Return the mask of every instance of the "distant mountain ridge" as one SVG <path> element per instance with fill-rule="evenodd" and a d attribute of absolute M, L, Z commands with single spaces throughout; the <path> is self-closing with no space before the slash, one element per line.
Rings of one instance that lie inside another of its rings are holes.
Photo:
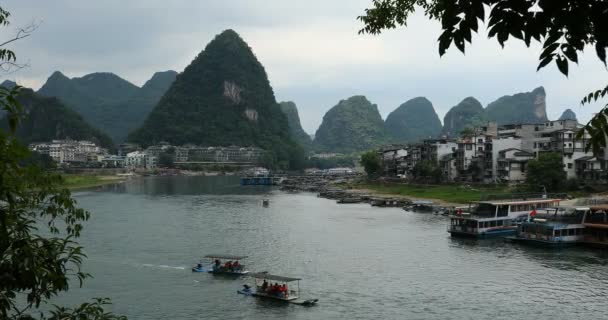
<path fill-rule="evenodd" d="M 467 97 L 457 105 L 451 108 L 446 114 L 444 118 L 443 129 L 441 135 L 453 138 L 459 136 L 463 129 L 470 128 L 480 125 L 488 121 L 496 121 L 498 125 L 509 124 L 540 123 L 547 121 L 546 102 L 546 94 L 544 88 L 541 86 L 529 92 L 517 93 L 513 95 L 509 95 L 503 96 L 492 102 L 484 109 L 480 102 L 473 97 Z"/>
<path fill-rule="evenodd" d="M 141 125 L 146 116 L 166 91 L 177 75 L 176 71 L 157 72 L 140 88 L 112 73 L 102 72 L 88 74 L 82 77 L 69 78 L 57 70 L 51 75 L 43 86 L 37 91 L 40 95 L 48 97 L 57 97 L 66 105 L 83 116 L 83 118 L 96 127 L 109 135 L 117 142 L 123 141 L 129 132 Z"/>
<path fill-rule="evenodd" d="M 110 137 L 106 135 L 99 130 L 89 125 L 79 114 L 62 104 L 62 102 L 56 98 L 48 98 L 40 96 L 30 89 L 21 89 L 18 100 L 24 109 L 25 115 L 18 125 L 16 133 L 17 138 L 26 144 L 33 142 L 44 142 L 56 139 L 64 139 L 69 138 L 77 140 L 90 140 L 106 148 L 112 148 L 114 145 Z M 6 129 L 9 125 L 5 116 L 0 122 L 0 127 Z"/>
<path fill-rule="evenodd" d="M 372 105 L 364 96 L 355 96 L 342 101 L 331 109 L 327 111 L 313 141 L 314 149 L 319 152 L 357 152 L 370 149 L 387 142 L 394 143 L 406 143 L 417 142 L 429 138 L 457 138 L 465 128 L 472 128 L 483 124 L 488 121 L 496 121 L 499 125 L 508 124 L 541 123 L 547 121 L 546 102 L 546 94 L 543 87 L 539 87 L 529 92 L 517 93 L 513 95 L 507 95 L 499 98 L 484 108 L 480 102 L 473 97 L 467 97 L 448 111 L 444 117 L 443 126 L 439 119 L 431 102 L 424 97 L 410 99 L 391 112 L 381 126 L 382 119 L 378 112 L 376 105 Z M 564 112 L 561 119 L 575 119 L 576 115 L 569 109 Z"/>
<path fill-rule="evenodd" d="M 488 121 L 496 121 L 499 125 L 508 124 L 537 123 L 547 121 L 546 104 L 546 94 L 544 88 L 541 86 L 530 92 L 519 93 L 509 96 L 504 96 L 489 104 L 485 109 L 485 119 Z"/>

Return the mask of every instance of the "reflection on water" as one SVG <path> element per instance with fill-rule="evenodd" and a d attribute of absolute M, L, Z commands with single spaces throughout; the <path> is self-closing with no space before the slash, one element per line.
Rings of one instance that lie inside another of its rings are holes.
<path fill-rule="evenodd" d="M 330 200 L 318 198 L 313 194 L 288 194 L 269 187 L 254 186 L 240 187 L 238 177 L 151 177 L 104 188 L 98 192 L 82 192 L 77 195 L 78 202 L 93 213 L 82 240 L 89 256 L 85 268 L 95 276 L 85 287 L 59 299 L 63 302 L 75 303 L 84 297 L 109 296 L 115 301 L 114 311 L 129 315 L 133 319 L 266 319 L 275 318 L 314 319 L 525 319 L 533 316 L 539 319 L 601 318 L 605 316 L 608 291 L 607 255 L 603 252 L 583 249 L 549 250 L 512 245 L 499 239 L 487 241 L 451 239 L 446 231 L 447 219 L 436 215 L 406 212 L 398 208 L 373 208 L 365 204 L 339 205 Z M 237 295 L 236 291 L 247 279 L 229 280 L 191 272 L 189 268 L 204 254 L 214 252 L 249 255 L 248 269 L 302 277 L 302 296 L 320 298 L 320 304 L 313 308 L 278 304 Z M 261 198 L 270 198 L 269 208 L 261 207 Z"/>
<path fill-rule="evenodd" d="M 165 176 L 138 178 L 126 181 L 125 183 L 101 186 L 98 190 L 104 192 L 111 192 L 137 194 L 158 195 L 187 195 L 210 194 L 214 195 L 235 194 L 258 194 L 270 192 L 273 187 L 265 186 L 249 186 L 245 188 L 240 186 L 240 178 L 237 176 L 214 176 L 210 177 L 190 176 L 179 177 Z"/>

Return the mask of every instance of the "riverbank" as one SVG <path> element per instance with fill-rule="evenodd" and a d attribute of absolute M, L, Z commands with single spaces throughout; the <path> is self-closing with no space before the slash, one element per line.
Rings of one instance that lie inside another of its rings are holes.
<path fill-rule="evenodd" d="M 419 185 L 373 182 L 360 182 L 348 184 L 348 189 L 374 195 L 382 195 L 399 196 L 406 197 L 413 200 L 432 200 L 444 205 L 463 206 L 473 201 L 479 201 L 483 195 L 508 193 L 508 188 L 503 186 L 495 187 L 472 187 L 464 185 Z"/>
<path fill-rule="evenodd" d="M 71 190 L 75 190 L 96 187 L 105 185 L 109 184 L 120 183 L 126 180 L 128 178 L 124 176 L 112 175 L 91 175 L 69 174 L 63 174 L 62 176 L 64 181 L 63 186 Z"/>
<path fill-rule="evenodd" d="M 407 198 L 413 200 L 432 200 L 438 204 L 445 206 L 465 206 L 472 202 L 482 200 L 490 195 L 495 196 L 513 196 L 519 193 L 508 186 L 502 185 L 493 186 L 489 185 L 418 185 L 388 182 L 371 182 L 362 180 L 336 186 L 356 193 L 369 194 L 373 196 L 386 196 Z M 570 191 L 563 199 L 562 204 L 571 206 L 580 205 L 588 205 L 592 203 L 606 203 L 608 194 L 604 193 L 596 193 L 584 191 Z"/>

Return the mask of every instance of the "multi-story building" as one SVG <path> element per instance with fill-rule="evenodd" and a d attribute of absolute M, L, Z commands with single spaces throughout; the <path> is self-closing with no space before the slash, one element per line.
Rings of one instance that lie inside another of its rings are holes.
<path fill-rule="evenodd" d="M 408 155 L 408 151 L 406 146 L 402 145 L 388 145 L 380 148 L 379 152 L 382 162 L 382 170 L 384 176 L 399 176 L 403 177 L 406 172 L 406 158 Z"/>
<path fill-rule="evenodd" d="M 139 169 L 143 168 L 148 169 L 152 169 L 156 167 L 156 162 L 157 157 L 141 151 L 134 151 L 127 154 L 125 158 L 125 167 L 132 169 Z"/>
<path fill-rule="evenodd" d="M 175 156 L 174 161 L 177 162 L 187 162 L 189 159 L 189 154 L 190 148 L 196 147 L 192 145 L 188 145 L 190 146 L 175 147 Z"/>
<path fill-rule="evenodd" d="M 325 159 L 329 159 L 342 157 L 345 155 L 341 153 L 317 153 L 312 155 L 311 154 L 310 158 Z"/>
<path fill-rule="evenodd" d="M 548 152 L 561 154 L 563 160 L 564 170 L 568 178 L 579 178 L 587 180 L 608 180 L 606 172 L 608 168 L 608 149 L 596 155 L 584 149 L 590 137 L 586 132 L 582 137 L 577 138 L 577 134 L 582 127 L 574 120 L 558 120 L 535 124 L 522 124 L 497 126 L 495 122 L 490 122 L 483 126 L 474 129 L 456 141 L 438 140 L 427 140 L 423 142 L 402 147 L 408 152 L 402 159 L 403 167 L 405 172 L 411 171 L 418 161 L 427 160 L 437 162 L 448 180 L 458 179 L 491 182 L 519 182 L 524 180 L 528 161 Z M 396 174 L 396 163 L 393 168 L 387 168 L 386 173 Z"/>
<path fill-rule="evenodd" d="M 91 141 L 59 140 L 54 140 L 50 142 L 38 143 L 33 143 L 29 145 L 29 149 L 43 154 L 49 155 L 53 160 L 59 164 L 67 163 L 72 164 L 84 163 L 97 160 L 99 155 L 103 154 L 108 151 L 101 148 Z"/>
<path fill-rule="evenodd" d="M 102 165 L 103 167 L 116 168 L 124 168 L 125 166 L 126 158 L 125 156 L 113 155 L 106 155 L 101 159 Z"/>
<path fill-rule="evenodd" d="M 456 163 L 456 153 L 446 154 L 439 158 L 439 165 L 442 170 L 443 175 L 447 181 L 455 181 L 458 177 L 458 171 Z"/>
<path fill-rule="evenodd" d="M 526 177 L 526 169 L 528 161 L 534 158 L 534 154 L 515 148 L 510 148 L 499 151 L 497 159 L 497 176 L 500 181 L 513 182 L 523 181 Z"/>
<path fill-rule="evenodd" d="M 264 152 L 262 149 L 255 147 L 244 147 L 233 146 L 229 147 L 191 147 L 188 151 L 188 162 L 223 162 L 246 163 L 259 163 L 262 159 Z"/>
<path fill-rule="evenodd" d="M 596 181 L 600 180 L 604 181 L 608 180 L 607 171 L 607 163 L 604 159 L 594 156 L 585 156 L 575 160 L 575 172 L 576 176 L 582 179 Z"/>

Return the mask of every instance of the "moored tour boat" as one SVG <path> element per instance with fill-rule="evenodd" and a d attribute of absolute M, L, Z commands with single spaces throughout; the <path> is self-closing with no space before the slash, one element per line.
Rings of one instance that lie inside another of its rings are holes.
<path fill-rule="evenodd" d="M 575 245 L 583 241 L 585 227 L 583 221 L 590 208 L 582 207 L 576 208 L 550 208 L 543 210 L 539 210 L 534 217 L 531 216 L 529 221 L 522 222 L 518 227 L 516 236 L 507 237 L 507 240 L 531 245 L 557 247 Z"/>
<path fill-rule="evenodd" d="M 485 201 L 477 202 L 477 207 L 470 213 L 466 213 L 458 211 L 450 216 L 450 224 L 447 229 L 451 236 L 462 237 L 487 238 L 513 235 L 516 233 L 518 224 L 528 219 L 529 214 L 535 210 L 559 206 L 561 199 L 545 199 L 525 200 L 495 201 Z"/>
<path fill-rule="evenodd" d="M 608 204 L 592 206 L 582 222 L 585 227 L 583 240 L 583 244 L 593 247 L 604 248 L 608 248 Z"/>

